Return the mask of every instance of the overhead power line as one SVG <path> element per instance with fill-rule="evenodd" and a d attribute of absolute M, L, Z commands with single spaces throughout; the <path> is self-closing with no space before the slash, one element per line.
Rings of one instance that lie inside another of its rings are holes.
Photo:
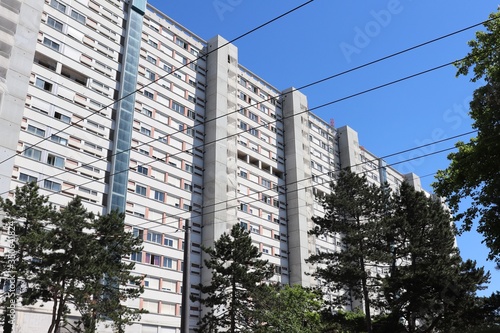
<path fill-rule="evenodd" d="M 450 147 L 445 149 L 410 158 L 386 165 L 385 167 L 389 167 L 408 162 L 414 160 L 434 155 L 453 150 L 456 147 Z M 143 227 L 149 223 L 154 223 L 154 226 L 148 228 L 148 229 L 159 228 L 165 226 L 177 229 L 179 229 L 168 224 L 178 223 L 178 221 L 174 221 L 169 223 L 156 224 L 165 218 L 161 219 L 153 220 L 147 220 L 139 224 L 135 224 L 134 227 Z M 275 194 L 270 198 L 279 198 L 280 195 L 287 195 L 320 185 L 330 184 L 331 180 L 327 180 L 320 183 L 302 187 L 292 190 L 285 189 L 285 193 Z M 205 213 L 193 214 L 190 211 L 190 218 L 202 217 L 206 215 L 224 211 L 231 209 L 235 209 L 239 207 L 238 205 L 234 206 L 227 206 L 223 208 L 215 210 Z M 248 195 L 244 195 L 212 204 L 206 206 L 201 207 L 204 208 L 214 207 L 218 205 L 240 200 L 249 197 Z M 360 166 L 372 162 L 378 161 L 379 157 L 375 159 L 369 160 L 354 165 L 350 167 Z M 355 172 L 355 174 L 362 174 L 378 170 L 382 167 L 377 167 L 368 170 L 364 170 L 360 172 Z M 309 181 L 313 177 L 309 177 L 285 185 L 289 187 L 290 185 L 305 181 Z M 253 200 L 243 202 L 249 204 L 262 201 L 259 199 L 251 199 Z M 259 194 L 274 190 L 268 189 L 264 190 L 251 193 L 253 194 Z M 402 153 L 411 150 L 419 149 L 428 145 L 424 145 L 400 152 Z M 179 214 L 171 217 L 174 218 L 179 218 Z M 335 170 L 334 173 L 340 172 L 342 170 Z M 393 156 L 399 153 L 394 153 L 389 156 Z M 318 175 L 327 175 L 329 172 Z M 228 221 L 224 221 L 225 224 Z"/>
<path fill-rule="evenodd" d="M 428 69 L 393 81 L 367 89 L 357 93 L 337 99 L 303 111 L 295 113 L 292 115 L 281 118 L 280 121 L 306 113 L 347 100 L 370 92 L 408 80 L 437 70 L 448 66 L 454 63 L 456 61 L 452 61 L 445 64 Z M 252 129 L 247 129 L 225 137 L 219 138 L 210 142 L 206 142 L 198 146 L 194 146 L 190 149 L 194 150 L 199 148 L 203 148 L 206 146 L 241 134 L 249 131 Z M 99 178 L 90 180 L 74 186 L 75 188 L 78 186 L 83 186 L 94 182 L 103 180 L 105 176 Z M 72 171 L 64 170 L 64 171 L 46 178 L 42 180 L 57 177 L 63 174 L 71 172 Z M 266 125 L 262 124 L 252 128 L 253 129 L 257 129 L 277 122 L 278 120 L 266 123 Z M 127 169 L 116 171 L 108 176 L 113 176 L 127 171 L 131 168 L 127 167 Z M 142 163 L 142 166 L 147 166 L 157 161 L 157 160 L 150 156 L 151 161 L 146 163 Z M 179 152 L 174 154 L 170 154 L 169 157 L 173 157 L 188 152 L 184 150 L 179 150 Z M 2 195 L 11 191 L 10 190 L 0 194 Z M 157 139 L 152 140 L 156 141 Z"/>
<path fill-rule="evenodd" d="M 302 4 L 293 8 L 282 14 L 238 36 L 216 48 L 213 50 L 203 54 L 199 56 L 192 61 L 196 61 L 202 59 L 208 55 L 215 52 L 224 47 L 235 42 L 240 39 L 294 12 L 311 3 L 316 0 L 309 0 Z M 184 68 L 189 66 L 189 62 L 179 67 L 174 70 L 143 86 L 126 95 L 125 95 L 120 98 L 115 100 L 111 103 L 107 104 L 97 111 L 73 123 L 52 134 L 56 135 L 82 122 L 87 119 L 96 114 L 100 114 L 100 112 L 112 106 L 116 103 L 129 97 L 159 81 L 176 72 Z M 1 161 L 0 160 L 0 165 L 7 161 L 24 152 L 27 148 L 19 152 Z M 47 137 L 32 145 L 28 148 L 32 148 L 37 146 L 43 142 L 47 141 L 50 137 Z"/>
<path fill-rule="evenodd" d="M 411 51 L 430 44 L 482 25 L 494 19 L 490 19 L 485 21 L 475 24 L 469 26 L 416 45 L 383 57 L 355 67 L 329 76 L 291 90 L 290 92 L 301 90 L 327 81 L 332 79 L 369 66 Z M 215 49 L 195 59 L 196 60 L 203 58 L 207 55 L 212 53 L 227 45 L 272 22 L 309 3 L 309 1 L 300 6 L 296 7 L 290 11 L 283 14 L 270 21 L 267 22 L 260 26 L 255 28 L 244 34 L 239 36 Z M 148 87 L 153 84 L 158 82 L 169 75 L 189 65 L 185 64 L 171 72 L 159 77 L 128 95 L 124 96 L 116 101 L 117 102 Z M 239 111 L 235 110 L 222 116 L 216 117 L 182 130 L 176 130 L 170 136 L 205 125 L 208 123 Z M 97 111 L 97 112 L 79 120 L 53 134 L 56 135 L 67 130 L 69 128 L 74 126 L 96 114 L 100 115 L 100 111 L 112 106 L 114 102 Z M 258 104 L 285 95 L 280 94 L 242 108 L 247 109 Z M 98 158 L 90 162 L 78 166 L 75 170 L 91 165 L 98 161 L 105 160 L 105 158 Z M 25 149 L 0 162 L 0 164 L 7 161 L 24 152 Z M 161 137 L 145 143 L 141 143 L 138 147 L 149 144 L 163 138 Z M 28 148 L 33 148 L 37 146 L 48 139 L 47 137 Z M 130 149 L 118 152 L 110 155 L 111 158 L 116 155 L 131 150 Z"/>

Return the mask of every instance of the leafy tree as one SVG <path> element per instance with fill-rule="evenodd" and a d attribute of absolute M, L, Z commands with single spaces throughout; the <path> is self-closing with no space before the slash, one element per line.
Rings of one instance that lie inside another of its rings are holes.
<path fill-rule="evenodd" d="M 259 333 L 277 333 L 281 332 L 314 333 L 322 332 L 323 327 L 321 313 L 323 302 L 321 294 L 316 291 L 312 291 L 297 285 L 280 287 L 280 285 L 265 285 L 253 295 L 256 302 L 255 310 L 253 316 L 258 319 L 261 325 L 255 328 L 252 332 Z"/>
<path fill-rule="evenodd" d="M 500 260 L 500 124 L 500 11 L 490 15 L 491 20 L 485 23 L 486 31 L 476 32 L 476 39 L 469 42 L 472 51 L 462 60 L 456 63 L 458 70 L 457 75 L 468 75 L 472 68 L 473 74 L 471 81 L 476 82 L 484 79 L 484 85 L 475 90 L 470 106 L 470 115 L 473 120 L 472 127 L 478 130 L 477 137 L 473 138 L 468 142 L 459 142 L 455 145 L 459 151 L 449 154 L 448 158 L 451 162 L 447 169 L 439 171 L 436 177 L 437 181 L 433 185 L 436 193 L 445 198 L 457 221 L 464 221 L 463 230 L 470 230 L 474 220 L 478 218 L 478 231 L 484 235 L 484 241 L 490 250 L 489 259 Z M 462 210 L 460 205 L 468 197 L 471 201 L 470 206 Z"/>
<path fill-rule="evenodd" d="M 12 246 L 0 260 L 0 270 L 2 274 L 2 286 L 8 291 L 2 296 L 3 320 L 3 332 L 12 333 L 14 318 L 10 316 L 10 309 L 21 300 L 23 304 L 33 304 L 26 293 L 32 289 L 40 268 L 36 259 L 40 257 L 45 248 L 46 223 L 51 220 L 54 214 L 54 209 L 48 202 L 48 198 L 39 194 L 37 184 L 33 182 L 15 189 L 14 200 L 0 198 L 0 209 L 5 215 L 2 228 Z"/>
<path fill-rule="evenodd" d="M 394 263 L 388 276 L 384 278 L 384 290 L 389 316 L 395 323 L 403 322 L 407 332 L 433 332 L 437 329 L 443 332 L 451 332 L 453 325 L 466 311 L 476 292 L 489 278 L 482 268 L 475 268 L 475 262 L 470 261 L 462 262 L 455 244 L 454 232 L 449 214 L 444 208 L 440 201 L 427 197 L 423 192 L 417 191 L 409 184 L 403 183 L 398 192 L 393 195 L 393 218 L 386 220 L 388 230 L 392 230 L 392 254 Z"/>
<path fill-rule="evenodd" d="M 377 277 L 368 273 L 371 267 L 380 264 L 381 255 L 377 249 L 377 238 L 373 235 L 379 233 L 380 224 L 387 209 L 385 190 L 374 185 L 369 185 L 365 177 L 357 175 L 350 171 L 346 170 L 341 172 L 336 181 L 331 186 L 332 192 L 320 199 L 325 210 L 325 217 L 314 217 L 315 228 L 309 233 L 316 236 L 323 235 L 333 236 L 340 233 L 344 250 L 332 253 L 323 252 L 310 256 L 309 262 L 317 265 L 313 276 L 319 280 L 322 286 L 328 286 L 333 293 L 333 305 L 341 308 L 346 305 L 352 305 L 353 299 L 362 299 L 364 307 L 366 331 L 372 333 L 371 308 L 374 304 L 373 297 L 378 295 L 379 282 Z"/>
<path fill-rule="evenodd" d="M 263 281 L 273 276 L 274 270 L 267 260 L 260 259 L 261 253 L 252 243 L 249 233 L 236 224 L 232 228 L 229 234 L 225 233 L 215 242 L 213 248 L 207 248 L 203 247 L 203 251 L 210 257 L 204 261 L 207 268 L 211 270 L 212 276 L 210 285 L 201 286 L 201 291 L 205 296 L 200 299 L 201 303 L 208 307 L 207 313 L 200 319 L 198 332 L 213 332 L 227 331 L 232 333 L 239 332 L 253 332 L 252 328 L 256 321 L 252 314 L 255 309 L 253 296 Z"/>

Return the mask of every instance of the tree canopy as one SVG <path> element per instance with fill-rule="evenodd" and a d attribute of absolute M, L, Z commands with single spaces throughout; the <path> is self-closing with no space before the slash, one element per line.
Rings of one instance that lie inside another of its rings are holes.
<path fill-rule="evenodd" d="M 485 83 L 474 91 L 469 113 L 473 121 L 472 127 L 477 130 L 477 135 L 468 142 L 457 142 L 456 147 L 459 151 L 449 154 L 450 165 L 444 170 L 437 172 L 436 181 L 433 185 L 436 193 L 445 198 L 457 221 L 463 221 L 462 230 L 471 230 L 476 217 L 478 221 L 477 229 L 484 237 L 484 242 L 490 248 L 489 258 L 500 262 L 500 11 L 490 15 L 490 20 L 485 23 L 485 31 L 476 32 L 476 39 L 469 42 L 471 49 L 470 53 L 462 60 L 455 63 L 458 69 L 457 76 L 467 75 L 472 71 L 471 81 Z M 472 200 L 469 206 L 465 199 Z"/>
<path fill-rule="evenodd" d="M 125 229 L 124 215 L 115 211 L 103 216 L 97 216 L 87 211 L 79 197 L 74 198 L 64 207 L 57 211 L 48 203 L 47 197 L 39 194 L 35 182 L 16 189 L 15 200 L 0 200 L 0 207 L 5 215 L 3 226 L 15 231 L 11 247 L 0 262 L 3 273 L 13 271 L 13 275 L 8 281 L 16 286 L 15 291 L 3 299 L 3 307 L 20 300 L 25 305 L 38 303 L 43 306 L 50 301 L 51 321 L 47 333 L 59 332 L 64 326 L 75 332 L 95 333 L 99 322 L 106 321 L 114 326 L 116 330 L 123 331 L 125 325 L 139 318 L 141 310 L 129 308 L 123 304 L 128 299 L 136 298 L 144 291 L 140 284 L 141 277 L 132 275 L 134 263 L 121 260 L 131 253 L 140 251 L 142 241 Z M 69 320 L 68 315 L 77 310 L 82 316 L 75 322 Z M 11 322 L 4 320 L 4 332 L 11 332 L 12 327 Z M 12 268 L 9 264 L 11 258 L 15 264 Z"/>
<path fill-rule="evenodd" d="M 261 255 L 258 248 L 253 245 L 250 235 L 239 224 L 235 224 L 229 233 L 223 233 L 219 239 L 215 241 L 213 247 L 203 247 L 203 251 L 210 257 L 204 261 L 206 266 L 210 270 L 212 275 L 210 284 L 201 286 L 202 297 L 199 301 L 207 307 L 206 312 L 199 322 L 199 332 L 208 332 L 212 333 L 226 331 L 233 333 L 238 332 L 253 332 L 252 328 L 256 325 L 258 321 L 253 314 L 255 307 L 254 297 L 256 290 L 265 281 L 273 276 L 274 268 L 265 260 L 260 259 Z"/>

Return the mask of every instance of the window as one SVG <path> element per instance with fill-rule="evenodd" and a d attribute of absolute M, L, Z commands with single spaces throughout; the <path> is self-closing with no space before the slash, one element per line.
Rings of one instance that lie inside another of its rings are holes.
<path fill-rule="evenodd" d="M 23 151 L 23 155 L 29 158 L 40 161 L 42 152 L 40 150 L 32 148 L 27 148 Z"/>
<path fill-rule="evenodd" d="M 142 262 L 142 252 L 135 252 L 130 255 L 130 260 L 137 262 Z"/>
<path fill-rule="evenodd" d="M 48 17 L 47 22 L 48 25 L 61 32 L 62 32 L 63 26 L 64 25 L 60 22 L 56 20 L 51 17 Z"/>
<path fill-rule="evenodd" d="M 54 134 L 50 136 L 51 141 L 53 141 L 63 145 L 67 145 L 68 141 L 67 139 L 61 137 Z"/>
<path fill-rule="evenodd" d="M 176 38 L 176 44 L 185 49 L 188 49 L 188 43 L 187 43 L 183 40 L 179 38 Z"/>
<path fill-rule="evenodd" d="M 271 182 L 268 180 L 263 178 L 261 182 L 262 186 L 263 186 L 267 188 L 271 188 Z"/>
<path fill-rule="evenodd" d="M 247 212 L 248 210 L 248 205 L 243 203 L 241 203 L 240 206 L 240 210 L 244 211 L 242 212 Z"/>
<path fill-rule="evenodd" d="M 146 263 L 157 266 L 160 266 L 160 257 L 159 255 L 149 254 L 151 253 L 146 253 Z"/>
<path fill-rule="evenodd" d="M 156 74 L 153 72 L 149 70 L 146 70 L 146 74 L 145 76 L 149 79 L 154 81 L 156 78 Z"/>
<path fill-rule="evenodd" d="M 78 21 L 79 22 L 83 24 L 85 24 L 86 19 L 85 16 L 79 13 L 72 9 L 71 13 L 71 17 Z"/>
<path fill-rule="evenodd" d="M 153 113 L 151 110 L 144 108 L 143 108 L 141 112 L 143 114 L 149 117 L 152 117 Z"/>
<path fill-rule="evenodd" d="M 172 258 L 164 257 L 163 262 L 163 267 L 173 269 L 173 260 Z"/>
<path fill-rule="evenodd" d="M 52 92 L 52 87 L 53 87 L 52 83 L 46 81 L 40 78 L 37 78 L 35 84 L 38 87 L 44 90 Z"/>
<path fill-rule="evenodd" d="M 66 9 L 66 5 L 65 5 L 60 2 L 56 0 L 51 0 L 50 3 L 51 6 L 59 11 L 63 13 L 65 13 Z"/>
<path fill-rule="evenodd" d="M 150 39 L 148 40 L 148 44 L 152 46 L 156 49 L 158 48 L 158 43 Z"/>
<path fill-rule="evenodd" d="M 164 202 L 165 200 L 165 193 L 157 190 L 154 190 L 154 199 L 159 201 Z"/>
<path fill-rule="evenodd" d="M 79 188 L 80 193 L 81 192 L 95 196 L 97 196 L 97 191 L 89 189 L 90 188 L 86 188 L 81 186 Z"/>
<path fill-rule="evenodd" d="M 54 118 L 58 119 L 66 123 L 70 123 L 71 119 L 71 118 L 58 112 L 55 112 L 54 114 Z"/>
<path fill-rule="evenodd" d="M 247 171 L 245 170 L 240 170 L 240 176 L 243 178 L 247 179 L 248 177 Z"/>
<path fill-rule="evenodd" d="M 44 180 L 43 188 L 58 192 L 61 191 L 61 184 L 53 181 L 48 180 Z"/>
<path fill-rule="evenodd" d="M 138 166 L 137 171 L 142 174 L 147 175 L 148 175 L 148 168 L 143 166 Z"/>
<path fill-rule="evenodd" d="M 59 43 L 54 42 L 52 39 L 45 37 L 43 40 L 43 45 L 47 46 L 54 50 L 59 51 L 59 47 L 60 47 Z M 46 88 L 45 90 L 47 90 Z"/>
<path fill-rule="evenodd" d="M 45 135 L 45 130 L 43 130 L 37 127 L 30 125 L 28 125 L 27 130 L 29 132 L 41 137 L 44 137 Z"/>
<path fill-rule="evenodd" d="M 184 114 L 184 106 L 174 101 L 172 103 L 172 109 L 177 112 L 181 114 Z"/>
<path fill-rule="evenodd" d="M 63 168 L 64 166 L 64 158 L 51 154 L 50 153 L 47 157 L 47 164 L 52 165 L 59 168 Z"/>
<path fill-rule="evenodd" d="M 174 240 L 168 238 L 164 238 L 164 242 L 163 242 L 165 246 L 172 247 L 174 247 Z"/>
<path fill-rule="evenodd" d="M 184 182 L 184 190 L 190 191 L 190 193 L 193 189 L 192 185 L 190 183 Z"/>
<path fill-rule="evenodd" d="M 148 231 L 147 235 L 147 239 L 148 241 L 156 243 L 161 244 L 162 240 L 162 234 L 149 231 Z"/>
<path fill-rule="evenodd" d="M 32 176 L 22 173 L 20 173 L 19 178 L 20 181 L 23 182 L 29 183 L 32 182 L 38 182 L 37 177 Z"/>
<path fill-rule="evenodd" d="M 172 66 L 168 64 L 164 64 L 163 66 L 164 70 L 168 72 L 169 74 L 172 70 Z"/>
<path fill-rule="evenodd" d="M 143 127 L 141 127 L 140 131 L 143 135 L 144 134 L 148 136 L 151 136 L 151 130 L 147 128 Z"/>
<path fill-rule="evenodd" d="M 145 186 L 137 185 L 136 186 L 136 190 L 135 192 L 140 195 L 145 196 L 146 194 L 146 188 Z"/>
<path fill-rule="evenodd" d="M 258 120 L 258 119 L 257 115 L 253 114 L 255 113 L 249 112 L 248 113 L 248 117 L 252 120 L 257 122 Z"/>
<path fill-rule="evenodd" d="M 140 239 L 141 239 L 145 238 L 143 237 L 144 231 L 142 229 L 134 228 L 133 227 L 133 232 L 132 232 L 134 236 Z"/>
<path fill-rule="evenodd" d="M 184 170 L 190 173 L 194 172 L 193 171 L 193 166 L 187 163 L 185 163 L 184 166 Z"/>
<path fill-rule="evenodd" d="M 147 55 L 147 59 L 146 57 L 147 61 L 148 61 L 154 64 L 156 64 L 156 58 L 150 55 Z"/>
<path fill-rule="evenodd" d="M 151 99 L 154 99 L 154 94 L 152 92 L 145 90 L 144 92 L 144 96 Z"/>
<path fill-rule="evenodd" d="M 247 130 L 248 127 L 246 123 L 242 122 L 240 122 L 240 129 L 245 130 Z"/>
<path fill-rule="evenodd" d="M 247 230 L 248 228 L 248 223 L 247 223 L 243 221 L 242 222 L 241 220 L 240 225 L 243 230 Z"/>

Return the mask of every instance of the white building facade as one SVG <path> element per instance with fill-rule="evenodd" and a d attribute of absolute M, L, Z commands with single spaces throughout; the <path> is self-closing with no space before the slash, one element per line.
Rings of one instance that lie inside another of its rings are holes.
<path fill-rule="evenodd" d="M 280 91 L 238 63 L 238 49 L 219 36 L 205 41 L 142 0 L 74 0 L 12 0 L 0 2 L 0 126 L 0 195 L 11 198 L 14 188 L 30 181 L 37 181 L 43 193 L 59 208 L 78 195 L 90 211 L 103 214 L 113 209 L 125 211 L 127 228 L 145 242 L 143 251 L 129 256 L 136 264 L 135 274 L 144 276 L 145 291 L 141 298 L 130 302 L 130 306 L 149 310 L 140 322 L 127 328 L 127 332 L 171 333 L 180 331 L 184 237 L 184 226 L 191 225 L 190 294 L 198 294 L 196 285 L 208 282 L 209 274 L 203 270 L 201 245 L 210 246 L 235 223 L 250 231 L 254 244 L 275 267 L 273 280 L 285 284 L 315 285 L 309 274 L 312 268 L 304 261 L 318 249 L 336 250 L 340 244 L 337 238 L 316 239 L 308 236 L 313 216 L 322 214 L 322 208 L 315 200 L 315 194 L 328 193 L 330 182 L 340 168 L 350 167 L 357 172 L 367 172 L 370 180 L 379 183 L 387 180 L 395 186 L 406 178 L 361 147 L 356 132 L 346 126 L 338 129 L 308 111 L 307 97 L 293 88 Z M 49 307 L 19 307 L 15 332 L 34 332 L 49 325 Z M 190 327 L 195 328 L 202 311 L 200 304 L 190 302 Z M 6 252 L 5 235 L 0 235 L 0 252 Z M 412 182 L 418 183 L 418 177 L 411 175 Z"/>

